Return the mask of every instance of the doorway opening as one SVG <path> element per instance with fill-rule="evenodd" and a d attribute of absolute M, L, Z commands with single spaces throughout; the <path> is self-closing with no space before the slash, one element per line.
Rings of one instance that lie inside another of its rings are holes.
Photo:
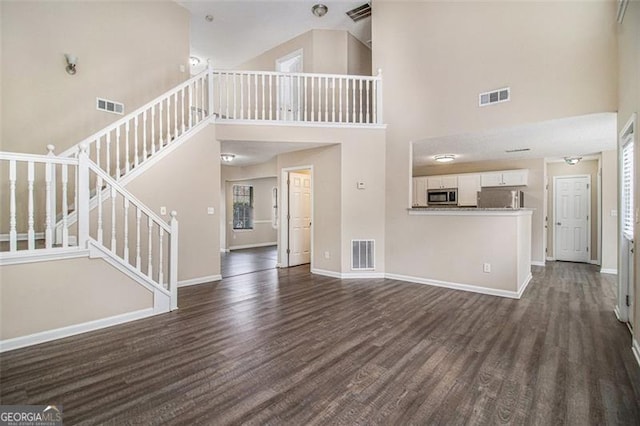
<path fill-rule="evenodd" d="M 313 239 L 313 166 L 286 168 L 282 169 L 281 204 L 282 211 L 281 216 L 280 254 L 281 266 L 288 267 L 313 263 L 312 249 Z"/>
<path fill-rule="evenodd" d="M 276 60 L 276 71 L 283 73 L 290 73 L 293 75 L 284 75 L 279 77 L 277 103 L 276 109 L 281 119 L 287 121 L 296 121 L 300 119 L 301 108 L 301 85 L 302 81 L 300 76 L 294 74 L 303 72 L 303 51 L 301 49 Z"/>

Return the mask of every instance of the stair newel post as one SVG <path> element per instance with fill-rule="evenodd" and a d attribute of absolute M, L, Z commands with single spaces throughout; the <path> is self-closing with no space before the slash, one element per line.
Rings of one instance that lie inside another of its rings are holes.
<path fill-rule="evenodd" d="M 171 310 L 174 310 L 178 308 L 177 302 L 178 300 L 177 288 L 178 280 L 178 221 L 176 218 L 177 212 L 172 210 L 170 224 L 171 231 L 169 253 L 169 289 L 171 293 Z"/>
<path fill-rule="evenodd" d="M 78 158 L 78 179 L 77 196 L 78 202 L 76 207 L 77 211 L 78 235 L 78 246 L 81 248 L 86 248 L 89 237 L 89 216 L 90 194 L 89 164 L 88 160 L 87 145 L 82 143 L 79 147 Z"/>
<path fill-rule="evenodd" d="M 47 193 L 47 200 L 46 212 L 50 213 L 46 216 L 45 233 L 45 244 L 47 248 L 51 248 L 55 244 L 60 242 L 56 240 L 58 234 L 54 231 L 57 214 L 56 203 L 56 170 L 55 163 L 46 163 L 45 169 L 46 175 L 46 181 L 49 186 L 49 190 Z M 51 144 L 47 145 L 47 157 L 55 157 L 55 146 Z"/>
<path fill-rule="evenodd" d="M 378 78 L 376 82 L 377 87 L 376 88 L 376 118 L 376 124 L 383 124 L 383 90 L 382 69 L 379 67 L 377 76 Z"/>
<path fill-rule="evenodd" d="M 213 116 L 214 102 L 213 69 L 212 62 L 209 58 L 207 61 L 207 69 L 208 91 L 208 116 Z"/>

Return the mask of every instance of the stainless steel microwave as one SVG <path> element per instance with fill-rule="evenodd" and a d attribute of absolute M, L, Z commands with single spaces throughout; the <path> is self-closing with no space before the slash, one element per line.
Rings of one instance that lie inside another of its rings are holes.
<path fill-rule="evenodd" d="M 427 205 L 457 205 L 458 202 L 457 197 L 457 189 L 446 189 L 442 190 L 428 190 L 427 195 Z"/>

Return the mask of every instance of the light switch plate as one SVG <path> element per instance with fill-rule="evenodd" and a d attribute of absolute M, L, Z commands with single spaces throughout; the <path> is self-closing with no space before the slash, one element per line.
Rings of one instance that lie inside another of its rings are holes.
<path fill-rule="evenodd" d="M 365 182 L 359 181 L 357 183 L 357 188 L 360 189 L 365 189 L 366 185 L 365 186 Z"/>
<path fill-rule="evenodd" d="M 166 206 L 162 206 L 161 208 L 160 206 L 160 213 L 161 215 L 165 215 L 167 214 L 167 210 Z"/>
<path fill-rule="evenodd" d="M 215 210 L 214 207 L 208 207 L 207 210 L 207 214 L 209 215 L 213 215 L 215 214 Z"/>

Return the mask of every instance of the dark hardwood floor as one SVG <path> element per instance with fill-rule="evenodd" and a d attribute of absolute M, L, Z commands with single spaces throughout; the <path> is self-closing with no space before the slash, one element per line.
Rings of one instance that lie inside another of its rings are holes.
<path fill-rule="evenodd" d="M 0 355 L 1 404 L 62 404 L 66 424 L 345 424 L 466 424 L 560 424 L 591 425 L 640 424 L 640 369 L 632 356 L 629 330 L 613 316 L 614 276 L 600 275 L 592 265 L 551 262 L 546 268 L 535 268 L 533 281 L 520 301 L 389 280 L 340 280 L 308 274 L 308 266 L 241 275 L 218 282 L 180 289 L 180 309 L 172 313 Z"/>
<path fill-rule="evenodd" d="M 236 250 L 226 253 L 221 253 L 221 274 L 223 278 L 266 270 L 275 268 L 277 263 L 277 245 L 264 247 Z"/>

